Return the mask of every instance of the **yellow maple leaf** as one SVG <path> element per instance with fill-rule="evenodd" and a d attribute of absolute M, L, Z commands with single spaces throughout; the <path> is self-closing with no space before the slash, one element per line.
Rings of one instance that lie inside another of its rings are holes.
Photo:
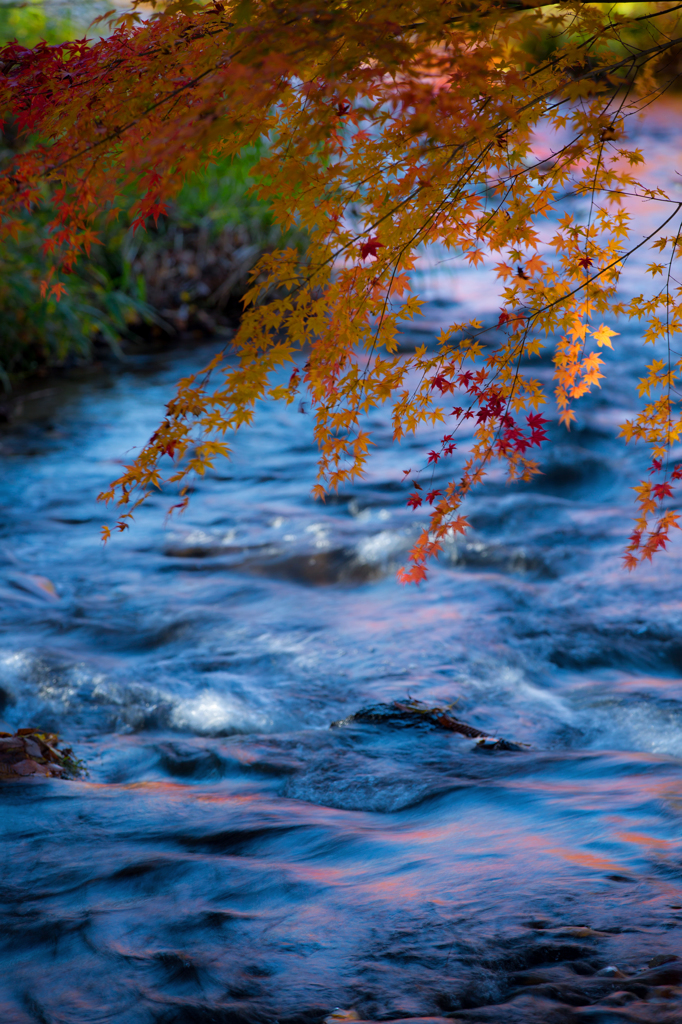
<path fill-rule="evenodd" d="M 598 345 L 601 347 L 606 346 L 612 349 L 613 347 L 611 340 L 612 337 L 618 336 L 619 332 L 614 331 L 603 323 L 598 330 L 591 332 Z"/>

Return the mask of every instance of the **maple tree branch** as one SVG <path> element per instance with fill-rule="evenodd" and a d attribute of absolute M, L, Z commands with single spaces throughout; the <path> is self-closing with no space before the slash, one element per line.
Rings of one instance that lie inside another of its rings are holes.
<path fill-rule="evenodd" d="M 48 173 L 61 169 L 69 163 L 93 149 L 101 147 L 114 140 L 119 140 L 122 134 L 137 126 L 150 114 L 171 100 L 190 90 L 195 89 L 198 84 L 228 62 L 233 60 L 242 50 L 237 49 L 219 65 L 214 65 L 148 106 L 134 119 L 112 131 L 108 135 L 50 167 Z M 609 74 L 631 62 L 633 58 L 629 57 L 613 64 L 589 70 L 571 81 L 578 82 L 592 77 L 596 74 Z M 682 41 L 682 36 L 639 52 L 638 58 L 663 52 Z M 552 90 L 520 107 L 517 113 L 522 113 L 556 90 Z M 508 118 L 494 127 L 500 127 L 512 118 Z M 540 71 L 531 73 L 536 75 Z M 545 67 L 554 66 L 550 64 Z"/>

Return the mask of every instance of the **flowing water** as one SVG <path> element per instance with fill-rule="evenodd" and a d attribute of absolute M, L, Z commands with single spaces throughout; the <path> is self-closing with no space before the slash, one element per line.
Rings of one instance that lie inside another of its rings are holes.
<path fill-rule="evenodd" d="M 10 726 L 33 725 L 60 732 L 90 767 L 87 781 L 27 780 L 0 787 L 2 835 L 1 1024 L 215 1024 L 320 1022 L 338 1006 L 364 1020 L 430 1018 L 493 1022 L 682 1021 L 682 798 L 682 544 L 629 577 L 618 565 L 644 454 L 617 441 L 618 422 L 635 408 L 641 329 L 621 324 L 617 352 L 607 355 L 609 384 L 582 403 L 577 426 L 569 435 L 553 425 L 542 474 L 530 484 L 511 486 L 493 473 L 469 504 L 472 533 L 449 546 L 424 587 L 405 589 L 394 578 L 420 522 L 406 507 L 402 469 L 420 466 L 435 434 L 392 449 L 387 411 L 371 415 L 377 446 L 366 478 L 321 506 L 309 498 L 316 471 L 311 417 L 304 407 L 261 409 L 257 427 L 236 437 L 233 459 L 197 483 L 188 514 L 163 526 L 172 491 L 153 498 L 130 534 L 102 548 L 97 534 L 108 514 L 94 499 L 132 449 L 151 434 L 176 379 L 207 355 L 168 356 L 147 366 L 46 385 L 25 396 L 22 413 L 2 431 L 2 532 L 0 536 L 1 716 Z M 365 705 L 408 697 L 443 705 L 485 732 L 532 745 L 521 752 L 480 749 L 472 740 L 433 728 L 352 722 L 329 728 Z M 460 311 L 487 300 L 479 278 L 455 279 Z M 670 151 L 668 128 L 651 118 L 647 138 L 652 160 Z M 441 294 L 432 317 L 446 316 Z M 537 372 L 551 378 L 547 359 Z"/>

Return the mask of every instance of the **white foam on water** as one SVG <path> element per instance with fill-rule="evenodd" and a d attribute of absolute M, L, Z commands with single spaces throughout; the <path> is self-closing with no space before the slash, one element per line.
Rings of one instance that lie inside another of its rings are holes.
<path fill-rule="evenodd" d="M 588 744 L 591 748 L 646 752 L 682 758 L 682 703 L 667 699 L 661 699 L 645 694 L 629 694 L 596 700 L 590 708 L 576 717 L 588 734 Z"/>
<path fill-rule="evenodd" d="M 275 725 L 271 716 L 248 705 L 236 697 L 207 690 L 197 696 L 179 702 L 172 711 L 171 722 L 175 728 L 188 730 L 201 735 L 210 735 L 272 731 Z"/>
<path fill-rule="evenodd" d="M 406 536 L 404 531 L 383 530 L 360 541 L 356 548 L 358 560 L 365 564 L 381 564 L 399 554 L 402 556 L 407 550 L 409 546 L 409 540 Z"/>

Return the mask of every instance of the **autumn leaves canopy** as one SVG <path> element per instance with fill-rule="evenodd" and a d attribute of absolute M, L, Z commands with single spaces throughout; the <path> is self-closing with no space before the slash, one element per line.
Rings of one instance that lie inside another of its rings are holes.
<path fill-rule="evenodd" d="M 497 458 L 506 462 L 511 478 L 527 478 L 538 469 L 532 453 L 544 438 L 544 387 L 528 370 L 528 360 L 549 343 L 554 350 L 555 398 L 563 422 L 570 427 L 576 400 L 600 382 L 603 348 L 614 345 L 613 314 L 646 319 L 648 340 L 655 341 L 679 330 L 680 294 L 671 284 L 682 206 L 636 176 L 643 156 L 626 142 L 632 117 L 670 83 L 682 34 L 680 3 L 540 5 L 506 0 L 250 0 L 202 5 L 178 0 L 146 19 L 126 14 L 103 39 L 27 49 L 12 43 L 0 53 L 1 107 L 22 141 L 0 175 L 1 232 L 19 233 L 24 210 L 49 200 L 55 214 L 49 243 L 55 266 L 44 290 L 59 296 L 74 260 L 95 244 L 102 218 L 115 216 L 122 193 L 136 191 L 138 223 L 157 217 L 189 172 L 264 137 L 270 143 L 258 169 L 257 188 L 285 229 L 295 222 L 307 231 L 309 249 L 266 253 L 258 263 L 233 351 L 179 384 L 161 426 L 104 498 L 121 503 L 120 528 L 126 528 L 136 507 L 162 481 L 168 455 L 174 460 L 168 477 L 182 484 L 228 453 L 232 431 L 251 422 L 258 400 L 293 401 L 304 391 L 311 404 L 320 456 L 319 496 L 362 473 L 371 443 L 365 414 L 389 402 L 396 441 L 427 424 L 444 426 L 442 440 L 411 473 L 410 505 L 429 507 L 430 519 L 401 578 L 418 582 L 448 533 L 466 529 L 461 503 Z M 410 271 L 426 243 L 437 243 L 502 280 L 500 319 L 486 331 L 480 321 L 450 324 L 433 350 L 398 353 L 398 324 L 420 314 L 419 296 L 410 294 Z M 629 566 L 663 546 L 677 517 L 664 506 L 680 474 L 668 457 L 682 430 L 673 387 L 680 367 L 658 357 L 643 372 L 644 409 L 623 434 L 651 446 L 651 473 L 638 492 L 641 512 L 626 557 Z M 657 244 L 662 254 L 645 293 L 623 302 L 616 289 L 630 246 L 626 194 L 657 199 L 663 214 L 645 245 Z M 451 482 L 429 489 L 430 464 L 451 464 Z M 583 197 L 579 213 L 557 207 L 566 195 Z M 457 442 L 461 425 L 475 425 L 474 439 Z"/>

